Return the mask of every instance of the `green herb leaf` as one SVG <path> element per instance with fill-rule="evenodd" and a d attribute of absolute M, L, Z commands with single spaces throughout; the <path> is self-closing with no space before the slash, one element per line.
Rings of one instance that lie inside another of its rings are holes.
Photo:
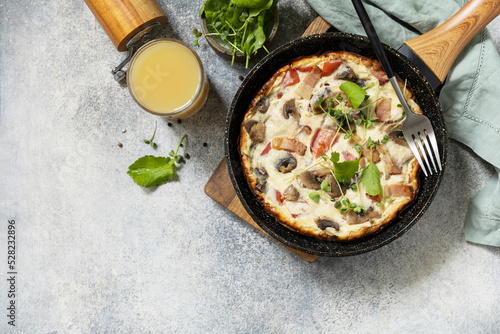
<path fill-rule="evenodd" d="M 334 164 L 334 173 L 335 177 L 338 181 L 342 183 L 350 181 L 354 176 L 358 170 L 359 168 L 359 159 L 351 161 L 345 161 L 340 163 L 336 162 L 332 163 Z"/>
<path fill-rule="evenodd" d="M 258 8 L 266 5 L 269 1 L 270 0 L 230 0 L 232 1 L 230 2 L 239 7 L 248 8 Z"/>
<path fill-rule="evenodd" d="M 348 81 L 349 82 L 345 82 L 340 85 L 340 89 L 346 94 L 355 109 L 358 109 L 362 102 L 365 100 L 366 92 L 365 90 L 356 84 L 352 82 Z"/>
<path fill-rule="evenodd" d="M 332 151 L 331 156 L 330 160 L 334 163 L 337 163 L 338 162 L 340 158 L 340 154 L 337 152 L 333 152 Z"/>
<path fill-rule="evenodd" d="M 157 157 L 150 155 L 145 156 L 136 160 L 133 164 L 129 166 L 128 174 L 130 175 L 135 183 L 141 186 L 148 187 L 158 186 L 171 180 L 176 175 L 176 167 L 175 163 L 180 161 L 178 157 L 182 158 L 182 156 L 177 154 L 180 146 L 186 135 L 184 135 L 179 143 L 176 151 L 172 157 Z"/>
<path fill-rule="evenodd" d="M 370 162 L 363 171 L 361 175 L 361 182 L 365 187 L 368 194 L 372 196 L 376 196 L 380 193 L 382 189 L 380 181 L 380 173 L 378 168 L 371 160 Z"/>
<path fill-rule="evenodd" d="M 365 210 L 360 206 L 357 206 L 353 208 L 352 211 L 358 214 L 362 214 Z"/>
<path fill-rule="evenodd" d="M 266 36 L 274 22 L 274 16 L 272 8 L 277 4 L 278 0 L 207 0 L 204 5 L 203 10 L 200 10 L 200 16 L 205 17 L 210 36 L 218 36 L 226 45 L 231 51 L 233 55 L 233 62 L 237 52 L 243 53 L 247 59 L 247 68 L 249 58 L 254 55 L 259 49 L 264 48 L 264 44 L 268 36 Z"/>
<path fill-rule="evenodd" d="M 321 186 L 321 190 L 323 191 L 330 192 L 331 190 L 331 188 L 327 180 L 326 179 L 322 181 Z"/>
<path fill-rule="evenodd" d="M 315 203 L 319 203 L 320 197 L 319 193 L 315 192 L 311 192 L 310 194 L 309 192 L 309 198 L 311 198 Z"/>

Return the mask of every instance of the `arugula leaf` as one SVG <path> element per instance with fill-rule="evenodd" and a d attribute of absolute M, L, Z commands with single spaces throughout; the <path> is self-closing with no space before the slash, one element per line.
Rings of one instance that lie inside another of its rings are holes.
<path fill-rule="evenodd" d="M 341 183 L 347 182 L 351 180 L 354 175 L 355 175 L 359 168 L 359 159 L 355 160 L 349 161 L 340 162 L 342 163 L 334 162 L 333 161 L 335 178 Z"/>
<path fill-rule="evenodd" d="M 363 171 L 361 175 L 361 182 L 365 187 L 368 194 L 372 196 L 376 196 L 380 193 L 382 189 L 380 181 L 380 172 L 377 166 L 371 160 L 370 162 Z"/>
<path fill-rule="evenodd" d="M 207 0 L 200 11 L 200 16 L 205 17 L 210 32 L 208 35 L 220 38 L 227 46 L 231 51 L 233 55 L 233 63 L 237 52 L 243 53 L 246 57 L 246 67 L 251 56 L 256 54 L 259 49 L 265 48 L 264 44 L 267 39 L 266 32 L 269 32 L 274 22 L 274 16 L 272 8 L 277 4 L 278 0 Z M 193 45 L 199 45 L 199 40 L 207 35 L 193 34 L 196 39 L 193 41 Z"/>
<path fill-rule="evenodd" d="M 339 88 L 345 93 L 350 100 L 352 104 L 355 109 L 358 109 L 362 102 L 365 100 L 366 92 L 365 90 L 356 84 L 352 82 L 348 81 L 341 84 Z"/>
<path fill-rule="evenodd" d="M 178 151 L 183 141 L 187 135 L 184 135 L 181 139 L 175 152 L 173 150 L 169 153 L 170 157 L 156 157 L 151 155 L 147 155 L 137 160 L 131 165 L 129 167 L 127 174 L 131 176 L 134 182 L 139 185 L 145 187 L 149 187 L 158 186 L 171 180 L 176 175 L 176 167 L 175 163 L 179 163 L 182 159 L 182 156 L 177 154 Z"/>
<path fill-rule="evenodd" d="M 269 1 L 270 0 L 231 0 L 232 3 L 237 6 L 245 8 L 257 8 L 265 6 Z"/>

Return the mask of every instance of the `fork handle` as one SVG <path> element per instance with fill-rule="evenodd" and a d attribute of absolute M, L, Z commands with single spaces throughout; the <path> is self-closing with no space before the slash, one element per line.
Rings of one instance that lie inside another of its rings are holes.
<path fill-rule="evenodd" d="M 388 77 L 391 78 L 395 76 L 381 42 L 365 9 L 361 1 L 362 0 L 351 0 L 359 17 L 365 31 L 373 47 L 378 59 L 379 59 Z"/>
<path fill-rule="evenodd" d="M 407 115 L 412 115 L 413 113 L 408 105 L 390 64 L 386 54 L 370 19 L 363 5 L 360 0 L 351 0 L 354 6 L 362 24 L 373 47 L 378 59 L 379 59 L 399 99 L 401 104 Z"/>

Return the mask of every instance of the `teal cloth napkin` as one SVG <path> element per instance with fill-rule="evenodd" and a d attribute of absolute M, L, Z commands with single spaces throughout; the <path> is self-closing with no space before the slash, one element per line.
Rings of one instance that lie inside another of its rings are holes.
<path fill-rule="evenodd" d="M 449 136 L 469 146 L 482 158 L 496 167 L 497 173 L 484 188 L 479 191 L 472 200 L 465 221 L 465 237 L 468 241 L 500 247 L 500 183 L 498 175 L 500 171 L 500 114 L 498 110 L 500 79 L 500 57 L 488 32 L 485 28 L 468 45 L 461 53 L 451 70 L 440 94 L 440 102 L 442 106 Z M 465 4 L 466 0 L 366 0 L 364 4 L 369 15 L 382 42 L 398 49 L 405 41 L 431 30 L 448 19 Z M 341 31 L 362 35 L 366 35 L 350 0 L 306 0 L 325 20 Z"/>

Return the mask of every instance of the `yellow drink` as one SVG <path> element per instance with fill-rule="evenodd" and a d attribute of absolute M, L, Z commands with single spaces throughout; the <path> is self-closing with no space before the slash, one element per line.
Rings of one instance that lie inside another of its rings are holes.
<path fill-rule="evenodd" d="M 185 118 L 195 113 L 204 105 L 208 92 L 208 83 L 200 60 L 196 53 L 184 43 L 173 39 L 161 38 L 153 41 L 140 48 L 133 58 L 127 73 L 127 81 L 130 93 L 134 99 L 143 109 L 154 114 L 176 118 Z"/>

